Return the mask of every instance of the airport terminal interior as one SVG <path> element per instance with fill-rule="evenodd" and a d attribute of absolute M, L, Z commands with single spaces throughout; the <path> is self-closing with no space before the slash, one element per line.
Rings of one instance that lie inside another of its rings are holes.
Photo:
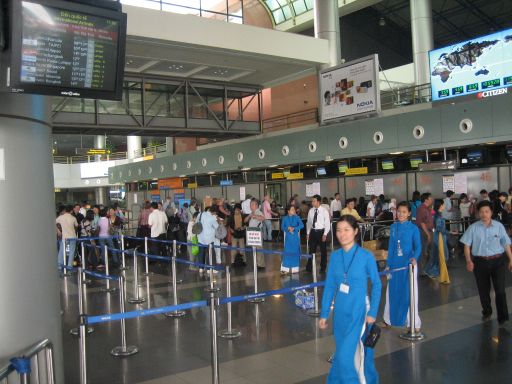
<path fill-rule="evenodd" d="M 8 0 L 0 2 L 0 198 L 5 204 L 0 220 L 0 285 L 5 293 L 0 296 L 0 383 L 71 384 L 241 384 L 510 383 L 512 355 L 512 133 L 512 0 Z"/>

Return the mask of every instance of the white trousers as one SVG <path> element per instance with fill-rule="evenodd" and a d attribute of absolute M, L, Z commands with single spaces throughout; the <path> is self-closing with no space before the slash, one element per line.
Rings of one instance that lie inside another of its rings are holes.
<path fill-rule="evenodd" d="M 421 328 L 421 320 L 419 316 L 418 307 L 418 293 L 417 270 L 418 270 L 417 266 L 414 269 L 414 289 L 415 293 L 414 297 L 415 313 L 415 328 Z M 389 300 L 389 285 L 386 289 L 386 301 L 383 318 L 384 322 L 391 325 L 390 317 Z M 410 314 L 408 309 L 407 316 L 407 327 L 410 327 L 410 322 L 409 318 Z"/>

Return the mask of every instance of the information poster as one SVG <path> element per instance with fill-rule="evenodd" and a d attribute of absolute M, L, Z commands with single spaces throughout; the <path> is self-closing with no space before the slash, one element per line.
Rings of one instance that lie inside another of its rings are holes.
<path fill-rule="evenodd" d="M 507 93 L 507 87 L 512 87 L 512 28 L 503 31 L 465 41 L 428 52 L 429 56 L 431 76 L 432 101 L 473 94 L 477 94 L 479 98 Z"/>
<path fill-rule="evenodd" d="M 320 190 L 320 183 L 318 182 L 313 182 L 315 183 L 307 184 L 306 185 L 306 197 L 311 197 L 315 195 L 321 195 Z"/>
<path fill-rule="evenodd" d="M 378 178 L 380 179 L 374 179 L 373 182 L 374 194 L 378 196 L 379 195 L 384 194 L 384 183 L 382 178 Z"/>
<path fill-rule="evenodd" d="M 378 71 L 378 55 L 374 55 L 321 71 L 319 77 L 320 91 L 321 121 L 324 122 L 362 113 L 380 112 L 380 96 L 377 77 Z"/>
<path fill-rule="evenodd" d="M 244 187 L 240 187 L 240 189 L 239 196 L 241 201 L 244 201 L 246 198 L 246 188 Z"/>
<path fill-rule="evenodd" d="M 251 246 L 249 247 L 256 246 L 260 247 L 263 245 L 262 232 L 260 228 L 254 227 L 248 227 L 246 231 L 246 246 Z"/>
<path fill-rule="evenodd" d="M 467 194 L 467 178 L 466 174 L 462 173 L 458 174 L 455 174 L 454 179 L 454 191 L 456 194 L 460 194 L 464 193 Z"/>
<path fill-rule="evenodd" d="M 374 185 L 373 180 L 366 180 L 365 183 L 365 195 L 370 196 L 375 194 L 374 189 Z"/>
<path fill-rule="evenodd" d="M 442 177 L 442 181 L 443 193 L 448 191 L 449 190 L 454 191 L 455 187 L 455 177 L 452 175 L 448 175 L 450 176 L 444 176 Z"/>

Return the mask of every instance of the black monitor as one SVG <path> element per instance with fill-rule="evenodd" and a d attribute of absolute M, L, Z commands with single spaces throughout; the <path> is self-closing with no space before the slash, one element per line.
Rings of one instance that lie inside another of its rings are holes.
<path fill-rule="evenodd" d="M 327 175 L 326 168 L 324 167 L 317 167 L 316 172 L 318 177 L 319 176 L 325 176 Z"/>
<path fill-rule="evenodd" d="M 506 155 L 507 159 L 512 160 L 512 145 L 507 145 L 505 149 L 506 153 Z"/>
<path fill-rule="evenodd" d="M 120 4 L 113 2 L 80 0 L 76 2 L 57 0 L 10 0 L 9 7 L 10 31 L 8 52 L 10 58 L 7 63 L 3 63 L 2 76 L 6 76 L 5 85 L 10 92 L 101 99 L 120 100 L 122 96 L 126 38 L 126 15 L 121 12 Z"/>
<path fill-rule="evenodd" d="M 386 171 L 390 170 L 394 170 L 394 163 L 392 159 L 385 159 L 381 161 L 381 166 L 382 170 Z"/>
<path fill-rule="evenodd" d="M 475 150 L 468 150 L 466 156 L 468 165 L 479 165 L 484 163 L 483 155 L 483 151 L 479 149 Z"/>
<path fill-rule="evenodd" d="M 414 156 L 410 158 L 410 164 L 411 168 L 418 168 L 421 163 L 423 162 L 423 158 L 419 156 Z"/>
<path fill-rule="evenodd" d="M 338 170 L 340 174 L 345 174 L 349 168 L 348 163 L 347 161 L 340 161 L 338 164 Z"/>

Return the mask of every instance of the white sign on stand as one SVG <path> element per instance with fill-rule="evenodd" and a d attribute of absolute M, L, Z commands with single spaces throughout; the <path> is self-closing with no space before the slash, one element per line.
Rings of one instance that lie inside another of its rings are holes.
<path fill-rule="evenodd" d="M 263 245 L 262 232 L 260 228 L 256 227 L 248 227 L 246 231 L 246 245 L 251 247 L 253 246 L 262 247 Z"/>
<path fill-rule="evenodd" d="M 448 191 L 449 190 L 454 191 L 455 187 L 455 179 L 453 175 L 448 175 L 450 176 L 443 176 L 442 179 L 443 193 Z"/>
<path fill-rule="evenodd" d="M 466 174 L 462 173 L 458 174 L 455 174 L 454 179 L 454 192 L 457 194 L 463 194 L 461 193 L 467 194 L 467 178 Z"/>
<path fill-rule="evenodd" d="M 244 201 L 246 198 L 246 188 L 244 187 L 240 187 L 240 194 L 239 196 L 241 201 Z"/>

